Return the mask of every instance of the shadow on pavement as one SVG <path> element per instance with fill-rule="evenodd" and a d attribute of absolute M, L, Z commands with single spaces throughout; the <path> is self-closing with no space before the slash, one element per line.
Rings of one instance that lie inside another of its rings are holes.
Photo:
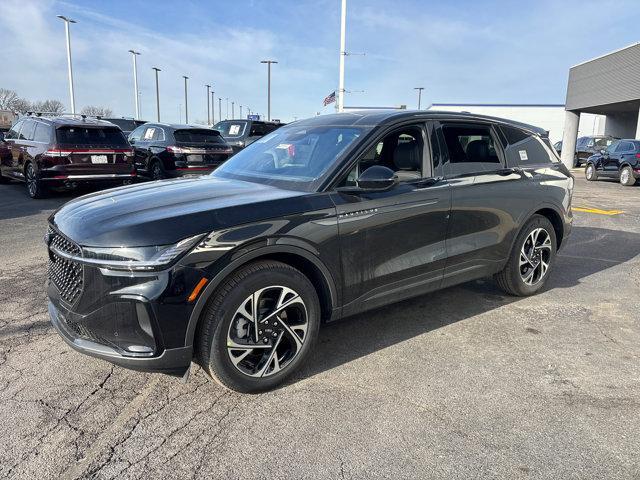
<path fill-rule="evenodd" d="M 321 327 L 317 345 L 306 365 L 289 383 L 321 373 L 369 354 L 442 327 L 491 311 L 520 300 L 522 298 L 509 296 L 503 293 L 492 279 L 484 279 L 449 288 L 368 312 Z M 624 231 L 585 227 L 574 227 L 572 234 L 561 250 L 545 289 L 550 290 L 575 286 L 584 278 L 626 262 L 640 254 L 640 234 Z M 577 262 L 563 257 L 565 252 L 573 257 L 581 257 L 585 260 Z"/>
<path fill-rule="evenodd" d="M 37 214 L 44 211 L 54 210 L 71 200 L 93 190 L 78 190 L 58 192 L 52 191 L 46 198 L 40 199 L 33 199 L 29 198 L 24 182 L 11 181 L 10 183 L 0 185 L 0 220 L 25 217 Z"/>

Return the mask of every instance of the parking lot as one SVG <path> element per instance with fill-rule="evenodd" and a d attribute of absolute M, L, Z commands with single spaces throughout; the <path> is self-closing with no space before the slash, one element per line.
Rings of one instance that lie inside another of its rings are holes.
<path fill-rule="evenodd" d="M 491 280 L 472 282 L 326 326 L 310 362 L 286 386 L 262 395 L 243 395 L 223 390 L 193 365 L 189 381 L 125 370 L 72 351 L 50 327 L 45 302 L 46 253 L 42 240 L 48 215 L 73 195 L 57 195 L 42 201 L 29 200 L 22 184 L 2 185 L 0 195 L 0 477 L 5 478 L 416 478 L 640 478 L 640 223 L 640 186 L 626 188 L 615 182 L 587 183 L 577 171 L 574 230 L 560 254 L 544 293 L 530 298 L 505 297 Z"/>

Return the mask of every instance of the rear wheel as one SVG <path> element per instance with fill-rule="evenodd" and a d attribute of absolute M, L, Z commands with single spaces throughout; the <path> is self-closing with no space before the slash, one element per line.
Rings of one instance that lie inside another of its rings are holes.
<path fill-rule="evenodd" d="M 630 166 L 626 166 L 621 169 L 620 174 L 620 183 L 625 186 L 631 186 L 635 185 L 636 181 L 636 178 L 634 177 L 632 168 Z"/>
<path fill-rule="evenodd" d="M 585 170 L 585 176 L 588 181 L 594 181 L 598 179 L 597 173 L 595 167 L 593 163 L 588 163 Z"/>
<path fill-rule="evenodd" d="M 320 322 L 320 308 L 317 293 L 308 278 L 296 269 L 286 264 L 274 261 L 260 261 L 242 268 L 232 275 L 213 295 L 202 319 L 197 338 L 197 357 L 204 370 L 215 380 L 226 388 L 242 392 L 256 392 L 270 389 L 281 383 L 303 363 L 316 340 Z"/>
<path fill-rule="evenodd" d="M 525 225 L 518 235 L 509 259 L 504 269 L 495 276 L 497 282 L 504 291 L 514 296 L 526 296 L 535 294 L 544 286 L 555 258 L 556 250 L 556 236 L 552 224 L 546 217 L 539 215 L 534 215 Z"/>
<path fill-rule="evenodd" d="M 34 168 L 32 163 L 28 163 L 25 168 L 25 181 L 28 193 L 31 198 L 36 199 L 44 198 L 46 195 L 46 189 Z"/>
<path fill-rule="evenodd" d="M 161 180 L 166 178 L 166 176 L 159 160 L 153 160 L 150 167 L 150 175 L 153 180 Z"/>

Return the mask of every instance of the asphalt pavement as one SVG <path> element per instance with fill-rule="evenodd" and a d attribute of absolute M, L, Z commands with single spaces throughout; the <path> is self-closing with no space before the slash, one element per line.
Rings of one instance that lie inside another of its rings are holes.
<path fill-rule="evenodd" d="M 0 185 L 0 478 L 44 479 L 101 478 L 339 479 L 406 478 L 527 478 L 640 479 L 640 198 L 640 186 L 628 188 L 611 181 L 588 183 L 577 172 L 574 231 L 562 249 L 544 292 L 524 299 L 505 296 L 491 279 L 460 285 L 323 327 L 318 345 L 307 365 L 286 386 L 262 395 L 243 395 L 223 390 L 194 365 L 187 384 L 176 378 L 126 370 L 72 351 L 50 327 L 45 302 L 46 253 L 42 239 L 50 213 L 74 195 L 57 195 L 42 201 L 28 199 L 23 184 Z"/>

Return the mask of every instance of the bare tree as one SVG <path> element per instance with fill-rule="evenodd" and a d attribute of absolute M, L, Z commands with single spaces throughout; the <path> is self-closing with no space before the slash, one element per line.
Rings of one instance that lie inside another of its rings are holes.
<path fill-rule="evenodd" d="M 28 105 L 28 102 L 25 100 L 20 98 L 14 90 L 0 88 L 0 109 L 5 110 L 9 110 L 14 111 L 19 110 L 15 107 L 20 106 Z"/>
<path fill-rule="evenodd" d="M 60 114 L 64 113 L 65 109 L 64 105 L 61 101 L 49 99 L 49 100 L 40 101 L 34 102 L 31 106 L 31 110 L 37 112 L 43 112 L 56 114 Z"/>
<path fill-rule="evenodd" d="M 22 98 L 18 98 L 13 102 L 13 106 L 9 109 L 11 110 L 18 113 L 23 114 L 27 113 L 27 112 L 32 110 L 32 106 L 30 102 L 27 100 Z"/>
<path fill-rule="evenodd" d="M 97 106 L 86 106 L 81 109 L 81 114 L 91 116 L 111 117 L 113 113 L 112 109 L 107 107 Z"/>

